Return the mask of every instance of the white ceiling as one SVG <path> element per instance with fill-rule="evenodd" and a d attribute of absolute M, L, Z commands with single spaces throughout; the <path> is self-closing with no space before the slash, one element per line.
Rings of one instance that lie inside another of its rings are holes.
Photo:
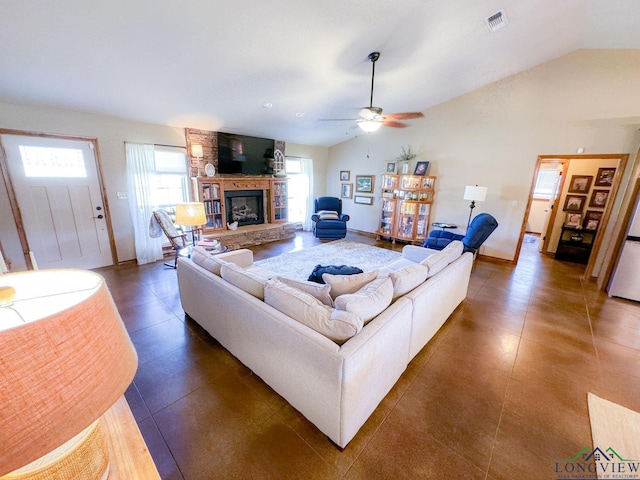
<path fill-rule="evenodd" d="M 382 53 L 376 69 L 374 105 L 384 108 L 385 113 L 419 111 L 580 48 L 640 48 L 640 0 L 355 0 L 219 0 L 215 1 L 181 0 L 111 0 L 107 2 L 60 0 L 53 2 L 0 0 L 0 101 L 58 107 L 168 125 L 235 132 L 312 145 L 330 146 L 361 133 L 354 122 L 318 121 L 323 118 L 354 118 L 359 108 L 369 104 L 371 65 L 366 56 L 374 50 Z M 504 8 L 510 24 L 490 34 L 483 19 Z M 272 102 L 272 108 L 261 107 Z"/>

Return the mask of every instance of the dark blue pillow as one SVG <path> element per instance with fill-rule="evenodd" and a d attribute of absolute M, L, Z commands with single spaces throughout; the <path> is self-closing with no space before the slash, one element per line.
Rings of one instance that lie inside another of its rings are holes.
<path fill-rule="evenodd" d="M 337 266 L 332 265 L 328 266 L 316 265 L 307 280 L 310 281 L 321 284 L 325 283 L 322 278 L 322 273 L 327 273 L 335 275 L 349 275 L 363 273 L 363 271 L 359 268 L 345 265 Z"/>

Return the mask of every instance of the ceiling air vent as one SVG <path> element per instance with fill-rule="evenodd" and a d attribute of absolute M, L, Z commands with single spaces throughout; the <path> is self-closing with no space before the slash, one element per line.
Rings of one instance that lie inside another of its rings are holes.
<path fill-rule="evenodd" d="M 503 27 L 508 23 L 508 19 L 504 10 L 501 10 L 491 15 L 485 19 L 485 22 L 489 30 L 489 31 L 493 32 Z"/>

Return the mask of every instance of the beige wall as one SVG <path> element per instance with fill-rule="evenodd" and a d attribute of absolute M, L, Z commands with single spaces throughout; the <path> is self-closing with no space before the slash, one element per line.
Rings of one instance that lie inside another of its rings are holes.
<path fill-rule="evenodd" d="M 183 129 L 130 121 L 110 117 L 42 107 L 22 106 L 0 102 L 0 128 L 54 134 L 84 136 L 97 138 L 110 209 L 118 257 L 120 261 L 135 259 L 133 231 L 127 200 L 117 200 L 117 192 L 127 192 L 124 141 L 185 146 L 185 137 Z M 9 209 L 1 208 L 0 213 L 0 241 L 16 262 L 22 263 L 21 259 L 14 256 L 22 254 Z M 6 195 L 3 182 L 0 182 L 0 200 Z"/>
<path fill-rule="evenodd" d="M 285 151 L 286 156 L 309 158 L 313 159 L 314 190 L 313 195 L 317 197 L 325 194 L 327 186 L 327 169 L 329 149 L 326 147 L 319 147 L 286 142 Z"/>
<path fill-rule="evenodd" d="M 83 136 L 97 138 L 113 225 L 118 259 L 124 261 L 135 259 L 135 251 L 132 226 L 127 200 L 117 200 L 117 192 L 127 192 L 127 186 L 124 141 L 182 146 L 186 146 L 184 129 L 131 121 L 111 117 L 43 107 L 36 107 L 4 103 L 0 102 L 0 128 L 52 134 Z M 13 263 L 12 268 L 18 270 L 26 268 L 3 182 L 0 182 L 0 240 L 7 256 Z M 286 155 L 312 158 L 314 162 L 314 179 L 316 195 L 323 195 L 326 189 L 326 168 L 328 160 L 328 148 L 286 143 Z"/>
<path fill-rule="evenodd" d="M 354 173 L 378 174 L 376 188 L 385 163 L 398 155 L 402 146 L 411 145 L 418 154 L 417 160 L 430 160 L 429 174 L 438 176 L 431 221 L 447 221 L 466 226 L 470 203 L 462 199 L 465 185 L 488 186 L 487 200 L 479 203 L 473 214 L 487 211 L 497 218 L 499 226 L 482 248 L 482 254 L 510 260 L 514 258 L 538 155 L 574 154 L 581 145 L 587 153 L 631 153 L 630 160 L 625 176 L 627 180 L 640 140 L 638 129 L 640 125 L 640 90 L 636 87 L 640 74 L 640 50 L 580 50 L 427 110 L 423 119 L 413 120 L 407 129 L 382 128 L 372 135 L 364 135 L 330 148 L 326 190 L 331 194 L 339 193 L 338 170 L 349 169 Z M 372 232 L 377 228 L 379 201 L 376 197 L 374 207 L 352 206 L 350 227 Z"/>

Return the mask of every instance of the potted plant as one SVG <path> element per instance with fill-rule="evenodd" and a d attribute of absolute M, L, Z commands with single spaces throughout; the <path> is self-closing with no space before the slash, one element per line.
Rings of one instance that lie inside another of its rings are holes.
<path fill-rule="evenodd" d="M 401 170 L 403 174 L 408 174 L 409 170 L 409 162 L 418 156 L 412 151 L 412 147 L 409 145 L 405 150 L 405 147 L 401 147 L 401 153 L 396 159 L 400 162 L 402 166 Z"/>

